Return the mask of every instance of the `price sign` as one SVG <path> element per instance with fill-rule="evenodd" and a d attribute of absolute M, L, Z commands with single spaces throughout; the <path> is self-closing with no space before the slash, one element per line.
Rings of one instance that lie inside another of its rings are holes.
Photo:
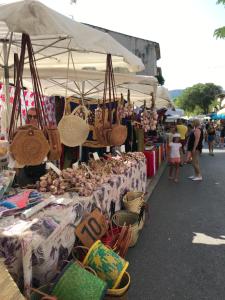
<path fill-rule="evenodd" d="M 121 153 L 125 153 L 126 152 L 125 147 L 125 145 L 121 145 L 120 149 Z"/>
<path fill-rule="evenodd" d="M 99 209 L 96 209 L 88 215 L 78 226 L 75 230 L 76 235 L 84 245 L 90 248 L 93 243 L 98 240 L 105 234 L 107 230 L 107 226 L 105 218 L 101 213 Z"/>
<path fill-rule="evenodd" d="M 95 152 L 94 151 L 93 156 L 95 160 L 99 160 L 100 159 L 98 154 L 99 153 Z"/>

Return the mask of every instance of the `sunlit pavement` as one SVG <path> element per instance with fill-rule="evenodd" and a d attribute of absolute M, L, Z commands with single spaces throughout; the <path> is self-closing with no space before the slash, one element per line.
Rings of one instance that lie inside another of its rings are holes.
<path fill-rule="evenodd" d="M 127 258 L 130 262 L 131 285 L 128 300 L 184 300 L 225 300 L 225 294 L 225 150 L 217 148 L 213 157 L 208 155 L 208 151 L 204 150 L 201 156 L 201 162 L 203 178 L 203 182 L 194 182 L 186 177 L 192 175 L 192 167 L 188 164 L 180 169 L 180 180 L 178 184 L 168 181 L 168 168 L 164 173 L 150 199 L 150 218 L 139 238 L 137 245 L 129 251 Z"/>

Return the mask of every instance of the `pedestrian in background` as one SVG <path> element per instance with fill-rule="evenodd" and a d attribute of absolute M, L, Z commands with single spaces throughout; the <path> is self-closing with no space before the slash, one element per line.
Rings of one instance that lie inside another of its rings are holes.
<path fill-rule="evenodd" d="M 181 156 L 180 156 L 182 145 L 180 142 L 180 134 L 177 133 L 173 135 L 173 140 L 170 144 L 169 142 L 169 161 L 170 165 L 169 172 L 169 179 L 171 180 L 175 180 L 173 181 L 178 182 L 179 170 L 181 160 Z"/>
<path fill-rule="evenodd" d="M 186 138 L 186 134 L 188 129 L 186 125 L 185 126 L 185 121 L 180 119 L 178 119 L 176 129 L 177 127 L 177 131 L 180 135 L 180 142 L 182 145 L 182 150 L 181 161 L 181 165 L 183 164 L 185 159 L 184 160 L 185 150 Z"/>
<path fill-rule="evenodd" d="M 225 140 L 224 142 L 225 138 L 225 123 L 223 123 L 221 124 L 220 139 L 220 147 L 223 148 L 224 148 L 224 144 Z"/>
<path fill-rule="evenodd" d="M 193 132 L 193 128 L 192 124 L 189 123 L 187 126 L 186 141 L 186 153 L 185 164 L 187 163 L 191 163 L 192 158 L 191 151 L 188 151 L 188 144 L 189 138 L 191 134 L 192 130 Z"/>
<path fill-rule="evenodd" d="M 199 159 L 200 154 L 202 151 L 203 134 L 203 130 L 201 126 L 200 121 L 196 119 L 196 120 L 193 121 L 193 125 L 194 129 L 191 132 L 188 142 L 187 150 L 191 152 L 192 158 L 192 165 L 194 170 L 194 174 L 195 175 L 188 177 L 194 181 L 202 181 L 202 176 L 200 168 Z"/>
<path fill-rule="evenodd" d="M 212 122 L 210 122 L 210 123 L 207 130 L 206 135 L 207 133 L 207 138 L 209 153 L 209 155 L 214 156 L 214 146 L 216 135 L 216 131 Z"/>

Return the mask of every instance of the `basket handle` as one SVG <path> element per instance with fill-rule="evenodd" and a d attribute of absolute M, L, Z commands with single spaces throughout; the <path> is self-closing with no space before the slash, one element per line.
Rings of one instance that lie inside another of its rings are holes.
<path fill-rule="evenodd" d="M 87 121 L 89 113 L 89 110 L 85 107 L 87 106 L 82 105 L 78 105 L 71 113 L 70 115 L 75 115 L 77 111 L 81 108 L 82 108 L 85 116 L 85 121 Z"/>
<path fill-rule="evenodd" d="M 41 299 L 42 300 L 57 300 L 58 298 L 54 296 L 52 296 L 40 291 L 39 289 L 34 288 L 30 288 L 30 290 L 35 292 L 43 296 Z M 45 285 L 41 287 L 40 288 L 47 286 Z"/>

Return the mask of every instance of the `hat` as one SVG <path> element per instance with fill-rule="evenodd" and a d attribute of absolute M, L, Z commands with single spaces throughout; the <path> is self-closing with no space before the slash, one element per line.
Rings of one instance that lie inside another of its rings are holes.
<path fill-rule="evenodd" d="M 173 134 L 174 139 L 175 137 L 179 137 L 180 139 L 180 134 L 178 133 L 174 133 L 176 134 Z"/>

